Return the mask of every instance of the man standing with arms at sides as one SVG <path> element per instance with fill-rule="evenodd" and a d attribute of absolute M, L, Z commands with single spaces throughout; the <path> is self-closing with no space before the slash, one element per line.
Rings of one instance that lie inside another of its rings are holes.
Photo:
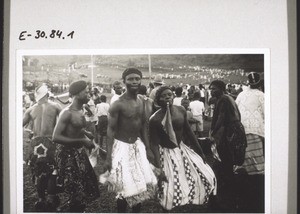
<path fill-rule="evenodd" d="M 108 138 L 108 150 L 105 168 L 110 171 L 109 179 L 112 183 L 115 191 L 117 194 L 117 212 L 126 212 L 127 206 L 132 207 L 132 212 L 140 212 L 141 202 L 142 202 L 154 196 L 155 189 L 154 188 L 157 183 L 156 178 L 152 170 L 149 162 L 147 158 L 147 154 L 151 153 L 146 125 L 146 116 L 145 116 L 143 99 L 137 95 L 140 84 L 141 86 L 142 73 L 138 69 L 132 68 L 127 68 L 122 75 L 123 81 L 126 86 L 126 92 L 121 95 L 119 99 L 112 104 L 109 111 L 108 126 L 108 130 L 107 134 Z"/>
<path fill-rule="evenodd" d="M 56 165 L 54 156 L 56 148 L 55 144 L 51 140 L 56 121 L 61 109 L 60 105 L 48 100 L 48 89 L 46 85 L 42 85 L 36 89 L 35 96 L 37 103 L 25 111 L 23 122 L 23 128 L 32 121 L 32 131 L 33 137 L 30 143 L 30 146 L 32 150 L 30 156 L 30 165 L 33 176 L 33 180 L 35 184 L 39 198 L 35 205 L 36 211 L 55 211 L 56 207 L 58 204 L 58 198 L 56 195 L 55 183 L 57 175 Z"/>
<path fill-rule="evenodd" d="M 72 83 L 69 88 L 69 92 L 73 99 L 72 103 L 61 112 L 53 134 L 53 141 L 58 144 L 57 149 L 57 156 L 56 156 L 59 172 L 59 183 L 61 183 L 63 187 L 63 192 L 66 194 L 67 202 L 63 204 L 68 206 L 68 212 L 84 212 L 87 203 L 96 198 L 99 197 L 99 192 L 97 178 L 90 163 L 84 147 L 90 149 L 94 147 L 92 141 L 93 137 L 91 133 L 85 130 L 86 126 L 86 121 L 83 112 L 83 105 L 89 101 L 89 91 L 85 81 L 80 80 Z"/>
<path fill-rule="evenodd" d="M 218 204 L 222 210 L 231 212 L 235 212 L 235 206 L 234 202 L 235 197 L 234 192 L 235 188 L 234 179 L 233 166 L 236 160 L 232 150 L 231 143 L 235 142 L 239 142 L 241 143 L 245 142 L 246 138 L 243 125 L 241 123 L 241 118 L 239 110 L 233 98 L 229 95 L 225 94 L 226 86 L 224 82 L 220 80 L 215 80 L 211 82 L 209 87 L 211 91 L 211 95 L 216 98 L 215 108 L 212 120 L 210 134 L 211 139 L 215 141 L 217 146 L 217 150 L 221 160 L 220 164 L 216 170 L 216 174 L 218 183 L 218 194 L 217 196 Z"/>
<path fill-rule="evenodd" d="M 193 120 L 194 118 L 195 123 L 193 123 L 191 127 L 197 138 L 202 137 L 203 137 L 203 114 L 205 109 L 204 104 L 201 100 L 200 102 L 200 92 L 196 91 L 193 96 L 193 101 L 190 102 L 190 108 L 193 115 Z"/>
<path fill-rule="evenodd" d="M 115 92 L 110 101 L 110 105 L 112 105 L 112 103 L 113 103 L 119 98 L 123 91 L 122 84 L 120 81 L 116 81 L 113 83 L 113 87 L 114 91 Z"/>

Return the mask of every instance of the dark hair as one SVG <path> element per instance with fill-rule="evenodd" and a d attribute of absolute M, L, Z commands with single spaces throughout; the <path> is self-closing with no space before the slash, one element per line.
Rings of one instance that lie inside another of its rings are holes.
<path fill-rule="evenodd" d="M 181 106 L 184 102 L 188 101 L 186 102 L 190 103 L 190 100 L 188 98 L 184 97 L 181 101 Z"/>
<path fill-rule="evenodd" d="M 226 88 L 226 85 L 223 81 L 219 80 L 215 80 L 211 82 L 209 86 L 209 88 L 213 85 L 217 87 L 224 92 L 225 92 Z"/>
<path fill-rule="evenodd" d="M 182 87 L 177 87 L 176 89 L 175 87 L 175 93 L 177 97 L 178 95 L 178 97 L 182 95 L 183 89 Z"/>
<path fill-rule="evenodd" d="M 171 90 L 171 88 L 169 86 L 165 85 L 161 86 L 160 86 L 156 92 L 155 96 L 155 100 L 158 105 L 161 105 L 159 100 L 163 91 L 167 90 Z"/>
<path fill-rule="evenodd" d="M 96 94 L 100 92 L 99 91 L 97 87 L 92 87 L 92 90 L 94 90 Z"/>
<path fill-rule="evenodd" d="M 138 90 L 138 94 L 146 95 L 147 89 L 148 88 L 144 85 L 140 85 Z"/>
<path fill-rule="evenodd" d="M 101 102 L 106 102 L 107 98 L 105 95 L 101 95 L 100 98 Z"/>
<path fill-rule="evenodd" d="M 194 94 L 193 99 L 195 100 L 199 100 L 200 98 L 200 92 L 196 91 Z"/>
<path fill-rule="evenodd" d="M 123 84 L 119 81 L 115 81 L 113 84 L 113 88 L 114 87 L 117 85 L 121 85 Z"/>
<path fill-rule="evenodd" d="M 139 70 L 135 68 L 128 68 L 126 69 L 125 69 L 122 75 L 122 79 L 125 80 L 126 76 L 133 73 L 136 74 L 138 74 L 142 79 L 142 72 Z"/>

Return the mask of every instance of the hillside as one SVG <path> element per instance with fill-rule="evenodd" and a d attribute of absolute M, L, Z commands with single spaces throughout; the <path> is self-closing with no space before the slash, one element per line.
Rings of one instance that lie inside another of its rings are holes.
<path fill-rule="evenodd" d="M 171 54 L 169 55 L 151 55 L 151 64 L 153 68 L 178 68 L 181 66 L 201 66 L 224 69 L 242 69 L 246 71 L 246 72 L 251 71 L 264 72 L 264 59 L 262 54 L 184 54 L 186 55 L 179 54 L 177 55 Z M 93 57 L 94 63 L 98 64 L 107 65 L 118 65 L 123 67 L 132 66 L 136 66 L 148 68 L 148 55 L 95 55 Z M 35 59 L 37 65 L 51 65 L 57 67 L 67 67 L 68 65 L 76 63 L 78 67 L 79 65 L 91 63 L 91 56 L 69 55 L 67 56 L 28 56 L 32 61 Z"/>

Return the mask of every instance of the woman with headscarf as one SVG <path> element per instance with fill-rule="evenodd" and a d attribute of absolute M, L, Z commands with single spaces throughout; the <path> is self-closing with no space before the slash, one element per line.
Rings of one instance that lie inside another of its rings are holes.
<path fill-rule="evenodd" d="M 151 149 L 154 154 L 155 159 L 154 164 L 160 171 L 158 178 L 159 179 L 158 190 L 158 198 L 160 203 L 165 210 L 170 210 L 175 207 L 187 204 L 194 204 L 199 205 L 207 203 L 212 193 L 216 193 L 216 181 L 214 173 L 205 160 L 205 156 L 199 144 L 188 123 L 186 111 L 183 106 L 173 106 L 173 94 L 171 90 L 168 86 L 163 86 L 157 90 L 155 99 L 161 107 L 150 119 L 150 141 Z M 192 149 L 185 144 L 188 142 L 202 156 L 200 156 Z"/>

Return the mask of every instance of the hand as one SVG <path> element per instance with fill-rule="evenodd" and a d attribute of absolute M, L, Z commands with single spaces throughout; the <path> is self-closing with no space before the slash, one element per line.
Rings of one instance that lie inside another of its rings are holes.
<path fill-rule="evenodd" d="M 91 149 L 95 148 L 95 145 L 94 144 L 90 139 L 86 138 L 83 142 L 83 144 L 86 148 Z"/>
<path fill-rule="evenodd" d="M 201 156 L 205 165 L 207 162 L 206 156 L 204 154 Z"/>
<path fill-rule="evenodd" d="M 146 150 L 146 152 L 147 158 L 150 163 L 154 163 L 154 156 L 151 150 Z"/>
<path fill-rule="evenodd" d="M 161 182 L 168 182 L 168 180 L 163 170 L 161 168 L 161 171 L 159 175 L 158 176 L 158 181 Z"/>
<path fill-rule="evenodd" d="M 94 139 L 94 135 L 90 132 L 85 130 L 84 132 L 85 136 L 89 138 L 90 140 Z"/>
<path fill-rule="evenodd" d="M 30 132 L 28 137 L 29 137 L 30 140 L 33 138 L 34 134 L 33 132 Z"/>
<path fill-rule="evenodd" d="M 112 167 L 112 162 L 111 158 L 107 157 L 106 161 L 105 162 L 103 167 L 104 169 L 104 171 L 110 171 Z"/>

